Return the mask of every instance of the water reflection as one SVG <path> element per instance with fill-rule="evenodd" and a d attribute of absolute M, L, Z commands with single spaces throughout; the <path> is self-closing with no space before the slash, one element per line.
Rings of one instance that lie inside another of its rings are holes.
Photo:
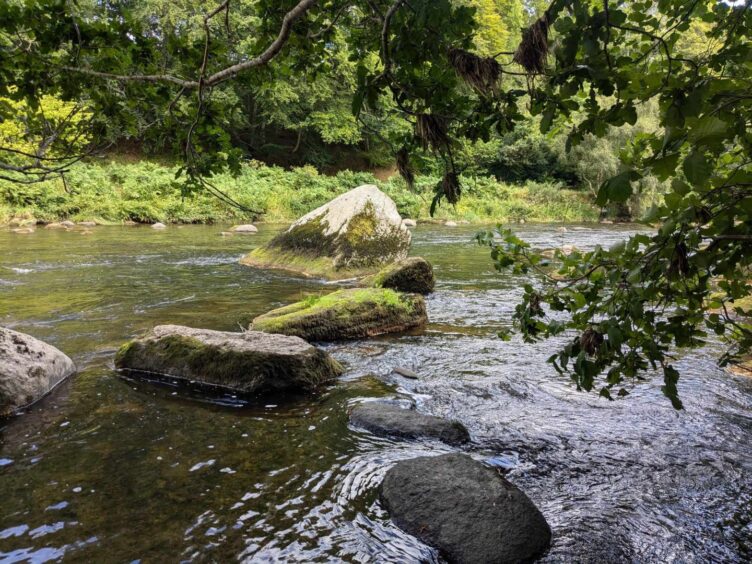
<path fill-rule="evenodd" d="M 366 398 L 387 396 L 412 400 L 426 413 L 460 419 L 474 435 L 470 455 L 502 469 L 535 500 L 555 531 L 548 561 L 744 561 L 751 557 L 752 381 L 717 370 L 707 350 L 684 356 L 680 388 L 687 410 L 675 413 L 656 386 L 636 388 L 626 401 L 610 402 L 576 392 L 568 381 L 554 375 L 545 361 L 556 343 L 532 345 L 497 340 L 495 332 L 509 324 L 522 279 L 494 272 L 486 250 L 473 245 L 473 228 L 419 227 L 412 250 L 436 263 L 438 291 L 427 300 L 431 323 L 425 333 L 326 346 L 349 369 L 341 384 L 310 400 L 291 402 L 274 399 L 246 406 L 229 396 L 211 404 L 182 389 L 120 378 L 112 372 L 112 355 L 120 342 L 159 323 L 174 323 L 234 331 L 260 313 L 322 289 L 322 282 L 240 267 L 236 260 L 253 246 L 270 238 L 276 228 L 265 226 L 257 236 L 220 238 L 221 227 L 193 227 L 158 232 L 139 228 L 96 228 L 90 237 L 44 230 L 24 238 L 0 232 L 0 323 L 42 338 L 70 353 L 83 371 L 28 414 L 7 424 L 0 432 L 0 561 L 206 560 L 435 562 L 435 552 L 392 526 L 377 501 L 377 486 L 390 465 L 404 458 L 448 452 L 444 444 L 391 442 L 347 426 L 347 406 Z M 565 234 L 550 226 L 522 226 L 520 232 L 539 247 L 610 245 L 630 232 L 631 227 L 570 227 Z M 421 374 L 416 381 L 393 372 L 395 366 Z"/>

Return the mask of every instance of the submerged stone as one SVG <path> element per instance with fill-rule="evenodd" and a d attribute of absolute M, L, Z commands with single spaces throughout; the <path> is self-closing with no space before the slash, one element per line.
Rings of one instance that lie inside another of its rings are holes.
<path fill-rule="evenodd" d="M 393 289 L 398 291 L 425 294 L 433 292 L 435 284 L 432 264 L 422 257 L 410 257 L 384 268 L 374 276 L 365 278 L 362 285 Z"/>
<path fill-rule="evenodd" d="M 239 225 L 234 226 L 229 230 L 234 233 L 248 234 L 257 233 L 259 229 L 255 225 L 249 224 Z"/>
<path fill-rule="evenodd" d="M 77 371 L 75 365 L 69 357 L 54 347 L 26 334 L 0 327 L 0 416 L 9 415 L 14 411 L 36 401 L 45 395 L 60 382 Z"/>
<path fill-rule="evenodd" d="M 375 273 L 382 265 L 406 258 L 412 235 L 403 224 L 394 202 L 374 185 L 363 185 L 337 197 L 330 202 L 305 215 L 266 245 L 258 248 L 242 259 L 240 263 L 257 267 L 282 269 L 307 275 L 338 279 Z"/>
<path fill-rule="evenodd" d="M 433 457 L 421 457 L 399 462 L 387 472 L 381 487 L 381 500 L 397 526 L 426 543 L 437 548 L 447 561 L 460 563 L 515 563 L 532 561 L 544 553 L 550 544 L 551 530 L 542 514 L 527 496 L 493 469 L 460 452 Z"/>
<path fill-rule="evenodd" d="M 269 312 L 254 319 L 251 327 L 253 330 L 292 335 L 313 341 L 332 341 L 356 339 L 391 333 L 400 332 L 424 326 L 427 321 L 425 305 L 422 296 L 415 294 L 401 294 L 390 289 L 372 288 L 344 289 L 322 296 L 311 296 L 304 300 Z"/>
<path fill-rule="evenodd" d="M 411 439 L 425 438 L 438 440 L 451 445 L 458 445 L 468 442 L 470 438 L 468 431 L 461 423 L 423 414 L 411 409 L 403 409 L 397 406 L 379 402 L 367 402 L 354 407 L 350 415 L 350 422 L 354 425 L 365 429 L 377 435 Z"/>
<path fill-rule="evenodd" d="M 298 338 L 252 331 L 244 332 L 225 332 L 171 325 L 162 325 L 154 328 L 151 332 L 124 345 L 117 353 L 115 363 L 117 368 L 169 377 L 200 384 L 227 389 L 246 394 L 256 394 L 274 392 L 308 392 L 342 374 L 343 368 L 325 352 Z"/>

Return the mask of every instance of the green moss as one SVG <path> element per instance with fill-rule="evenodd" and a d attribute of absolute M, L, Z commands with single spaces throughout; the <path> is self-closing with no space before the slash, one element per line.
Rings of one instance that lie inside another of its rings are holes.
<path fill-rule="evenodd" d="M 132 349 L 133 345 L 133 342 L 128 342 L 121 346 L 118 350 L 115 356 L 115 365 L 120 366 L 128 362 L 129 353 Z"/>
<path fill-rule="evenodd" d="M 306 339 L 317 340 L 336 340 L 362 337 L 403 330 L 423 325 L 426 320 L 424 303 L 421 296 L 410 294 L 402 294 L 391 289 L 373 288 L 339 290 L 322 296 L 310 296 L 303 300 L 275 310 L 254 319 L 252 329 L 268 332 L 299 336 Z"/>
<path fill-rule="evenodd" d="M 167 335 L 156 339 L 150 338 L 134 340 L 120 348 L 116 358 L 116 367 L 159 374 L 184 379 L 202 384 L 242 391 L 260 392 L 287 387 L 291 384 L 288 366 L 279 365 L 268 353 L 249 350 L 239 351 L 209 345 L 196 338 L 183 335 Z M 322 383 L 343 372 L 342 366 L 323 352 L 318 351 L 319 358 L 307 366 L 299 365 L 296 369 L 295 386 L 305 390 L 312 390 Z"/>
<path fill-rule="evenodd" d="M 411 257 L 387 266 L 374 275 L 367 277 L 360 281 L 360 285 L 365 287 L 390 288 L 398 291 L 425 294 L 431 293 L 434 289 L 435 283 L 432 264 L 420 257 Z"/>
<path fill-rule="evenodd" d="M 411 301 L 402 299 L 400 294 L 390 289 L 372 288 L 350 290 L 341 290 L 321 296 L 309 296 L 303 300 L 278 309 L 262 317 L 271 316 L 262 320 L 258 317 L 255 321 L 252 328 L 272 332 L 276 332 L 288 325 L 295 319 L 305 316 L 317 315 L 325 311 L 331 312 L 339 318 L 348 318 L 364 304 L 378 308 L 391 309 L 408 315 L 413 312 L 414 306 Z"/>

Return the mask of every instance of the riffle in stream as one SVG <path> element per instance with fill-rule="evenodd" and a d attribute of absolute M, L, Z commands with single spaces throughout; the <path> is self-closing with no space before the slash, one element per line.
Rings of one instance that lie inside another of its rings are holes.
<path fill-rule="evenodd" d="M 487 250 L 473 244 L 474 227 L 419 226 L 411 251 L 434 262 L 438 288 L 427 300 L 430 324 L 424 332 L 326 346 L 349 370 L 340 383 L 315 398 L 290 402 L 274 399 L 250 405 L 231 397 L 207 399 L 184 390 L 124 379 L 112 369 L 113 353 L 121 343 L 161 322 L 237 331 L 255 316 L 308 294 L 333 289 L 323 283 L 240 266 L 237 259 L 252 247 L 269 239 L 279 227 L 262 226 L 258 235 L 219 238 L 219 227 L 188 226 L 156 232 L 145 227 L 96 227 L 91 234 L 40 230 L 26 237 L 0 231 L 0 324 L 35 336 L 60 348 L 76 360 L 81 372 L 25 415 L 0 424 L 0 562 L 89 561 L 262 561 L 437 562 L 436 552 L 395 527 L 378 503 L 378 486 L 386 470 L 399 459 L 452 451 L 440 443 L 391 441 L 348 427 L 346 407 L 360 398 L 396 395 L 414 400 L 422 412 L 462 421 L 474 437 L 467 453 L 498 467 L 538 505 L 553 529 L 554 541 L 545 562 L 740 562 L 752 559 L 752 379 L 725 373 L 714 364 L 718 346 L 682 354 L 679 390 L 686 409 L 678 413 L 661 394 L 659 377 L 615 403 L 578 391 L 545 362 L 558 343 L 525 344 L 518 338 L 503 343 L 495 333 L 511 324 L 511 314 L 521 295 L 522 278 L 494 271 Z M 611 245 L 635 230 L 628 226 L 571 226 L 562 234 L 553 226 L 523 225 L 517 232 L 538 247 Z M 422 377 L 414 381 L 392 373 L 394 367 L 408 368 Z"/>

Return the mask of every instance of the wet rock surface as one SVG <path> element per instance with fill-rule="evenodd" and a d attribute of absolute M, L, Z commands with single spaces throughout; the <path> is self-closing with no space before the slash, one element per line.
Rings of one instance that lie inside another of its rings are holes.
<path fill-rule="evenodd" d="M 54 347 L 26 334 L 0 327 L 0 416 L 8 415 L 17 409 L 32 403 L 41 398 L 60 382 L 75 372 L 76 367 L 70 358 Z"/>
<path fill-rule="evenodd" d="M 241 333 L 216 331 L 172 325 L 160 325 L 144 336 L 129 342 L 118 351 L 115 362 L 117 368 L 227 389 L 247 394 L 279 392 L 308 392 L 333 379 L 342 372 L 342 367 L 325 352 L 299 338 L 251 331 Z"/>
<path fill-rule="evenodd" d="M 423 297 L 416 294 L 401 294 L 389 289 L 365 288 L 363 289 L 345 289 L 323 296 L 312 296 L 307 299 L 273 310 L 254 319 L 251 326 L 253 330 L 296 336 L 311 341 L 335 341 L 356 339 L 391 333 L 403 332 L 424 326 L 428 320 Z"/>
<path fill-rule="evenodd" d="M 410 439 L 417 439 L 422 438 L 439 440 L 452 445 L 458 445 L 468 442 L 470 438 L 468 431 L 461 423 L 423 414 L 411 409 L 403 409 L 397 406 L 382 402 L 367 402 L 354 407 L 350 415 L 350 422 L 355 426 L 360 427 L 378 435 Z"/>
<path fill-rule="evenodd" d="M 516 563 L 533 561 L 547 550 L 551 540 L 551 530 L 542 514 L 527 496 L 493 469 L 460 452 L 433 457 L 421 457 L 399 462 L 387 472 L 381 487 L 381 500 L 395 522 L 400 528 L 439 550 L 442 556 L 451 563 Z"/>
<path fill-rule="evenodd" d="M 386 267 L 374 276 L 368 277 L 363 281 L 363 285 L 370 285 L 375 287 L 390 288 L 398 291 L 425 294 L 433 292 L 435 285 L 435 279 L 432 264 L 422 257 L 410 257 Z"/>

